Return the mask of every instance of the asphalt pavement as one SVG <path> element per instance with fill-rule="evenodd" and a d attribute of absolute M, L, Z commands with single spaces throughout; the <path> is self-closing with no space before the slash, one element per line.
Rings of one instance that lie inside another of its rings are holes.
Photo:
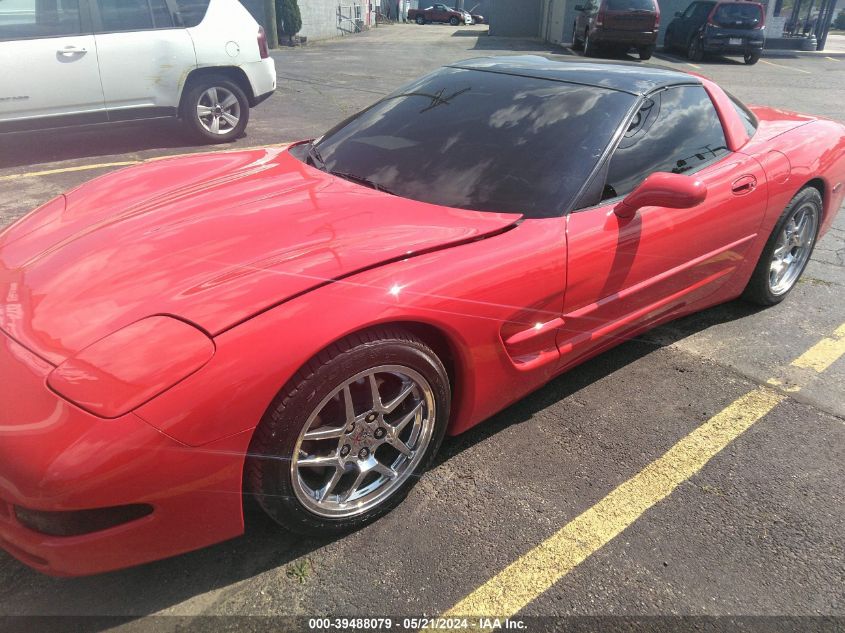
<path fill-rule="evenodd" d="M 845 327 L 845 212 L 819 244 L 802 280 L 784 303 L 764 311 L 736 301 L 672 323 L 589 361 L 467 433 L 446 441 L 440 459 L 398 509 L 365 529 L 336 540 L 305 538 L 283 532 L 250 506 L 246 535 L 216 546 L 160 562 L 90 578 L 52 580 L 0 553 L 0 615 L 110 616 L 74 622 L 79 629 L 178 630 L 196 622 L 207 629 L 250 629 L 256 621 L 239 616 L 429 616 L 491 604 L 491 596 L 514 608 L 501 613 L 518 619 L 534 616 L 649 617 L 652 628 L 670 617 L 768 616 L 774 631 L 786 621 L 797 630 L 841 630 L 845 613 Z M 573 52 L 533 41 L 488 37 L 484 27 L 394 25 L 356 36 L 273 52 L 279 77 L 279 93 L 253 111 L 247 135 L 225 150 L 311 138 L 404 83 L 444 63 L 483 55 L 533 52 L 564 57 Z M 169 155 L 209 150 L 186 143 L 175 124 L 142 124 L 0 136 L 0 227 L 62 191 L 119 166 Z M 696 63 L 659 52 L 650 62 L 706 75 L 746 102 L 812 113 L 845 121 L 845 59 L 823 57 L 765 58 L 752 68 L 735 59 L 719 58 Z M 700 443 L 701 429 L 721 428 L 724 444 Z M 635 500 L 643 506 L 638 511 L 608 512 L 609 506 Z M 666 469 L 679 475 L 668 485 L 648 478 Z M 586 620 L 606 631 L 615 620 Z M 21 631 L 33 621 L 5 619 Z"/>

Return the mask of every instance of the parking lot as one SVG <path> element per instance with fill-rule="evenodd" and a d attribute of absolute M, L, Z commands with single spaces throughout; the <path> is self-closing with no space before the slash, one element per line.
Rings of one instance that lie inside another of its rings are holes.
<path fill-rule="evenodd" d="M 444 613 L 513 616 L 791 616 L 803 619 L 762 621 L 767 630 L 842 630 L 845 604 L 845 212 L 818 246 L 801 282 L 784 303 L 764 311 L 736 301 L 669 324 L 587 362 L 464 435 L 447 440 L 438 461 L 399 508 L 376 523 L 335 541 L 288 535 L 251 507 L 244 537 L 169 560 L 90 578 L 55 579 L 40 575 L 0 551 L 0 615 L 87 616 L 74 622 L 76 629 L 175 630 L 196 625 L 210 631 L 253 626 L 233 616 L 433 616 Z M 253 112 L 246 136 L 223 150 L 277 144 L 314 136 L 411 79 L 449 61 L 492 54 L 537 53 L 566 57 L 573 52 L 537 42 L 488 37 L 485 27 L 393 25 L 356 36 L 273 52 L 280 89 Z M 151 123 L 10 135 L 0 138 L 0 227 L 59 193 L 114 168 L 160 157 L 208 150 L 185 143 L 174 124 Z M 750 68 L 737 59 L 712 58 L 696 64 L 658 52 L 649 63 L 702 73 L 748 103 L 802 111 L 845 121 L 845 57 L 771 57 Z M 620 495 L 637 498 L 637 511 L 617 512 Z M 31 621 L 6 619 L 10 626 L 22 631 Z M 587 619 L 584 627 L 608 627 Z M 204 616 L 228 616 L 211 622 Z"/>

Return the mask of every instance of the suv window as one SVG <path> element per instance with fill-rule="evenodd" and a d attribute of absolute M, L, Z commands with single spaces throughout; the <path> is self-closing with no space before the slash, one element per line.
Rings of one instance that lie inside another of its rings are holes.
<path fill-rule="evenodd" d="M 605 6 L 608 11 L 655 11 L 655 5 L 653 0 L 606 0 Z"/>
<path fill-rule="evenodd" d="M 720 4 L 714 13 L 712 21 L 719 26 L 726 27 L 753 28 L 760 24 L 763 18 L 762 7 L 758 4 L 748 3 L 731 2 Z"/>
<path fill-rule="evenodd" d="M 698 2 L 690 4 L 683 15 L 683 17 L 688 19 L 694 17 L 699 21 L 705 20 L 707 16 L 715 5 L 715 3 L 709 2 Z"/>
<path fill-rule="evenodd" d="M 568 209 L 635 101 L 633 95 L 608 89 L 498 73 L 451 68 L 443 68 L 419 80 L 332 129 L 314 144 L 318 155 L 317 166 L 359 180 L 365 179 L 399 196 L 444 206 L 485 211 L 524 213 L 528 217 L 551 217 Z"/>
<path fill-rule="evenodd" d="M 0 0 L 0 40 L 77 35 L 81 33 L 79 0 Z"/>
<path fill-rule="evenodd" d="M 184 27 L 189 28 L 199 25 L 204 18 L 210 2 L 210 0 L 176 0 L 177 14 L 178 17 L 177 24 Z"/>
<path fill-rule="evenodd" d="M 649 175 L 655 172 L 692 173 L 728 152 L 725 137 L 717 112 L 704 88 L 700 86 L 685 86 L 668 89 L 654 94 L 640 110 L 623 137 L 610 162 L 602 200 L 628 194 Z"/>
<path fill-rule="evenodd" d="M 147 30 L 157 28 L 168 28 L 173 27 L 173 21 L 165 0 L 97 0 L 103 31 L 107 32 Z"/>

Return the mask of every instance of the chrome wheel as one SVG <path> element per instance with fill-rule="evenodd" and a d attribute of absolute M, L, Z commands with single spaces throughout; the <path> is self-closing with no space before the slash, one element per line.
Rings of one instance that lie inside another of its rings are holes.
<path fill-rule="evenodd" d="M 229 133 L 238 126 L 241 116 L 241 108 L 237 96 L 226 88 L 218 86 L 212 86 L 201 94 L 196 107 L 196 111 L 198 119 L 203 128 L 214 135 L 223 135 Z"/>
<path fill-rule="evenodd" d="M 349 517 L 365 513 L 385 500 L 412 475 L 425 454 L 433 433 L 436 409 L 433 390 L 426 379 L 416 371 L 402 365 L 385 365 L 361 372 L 341 384 L 325 397 L 308 417 L 298 438 L 291 462 L 291 479 L 296 497 L 308 510 L 320 516 L 335 518 Z"/>
<path fill-rule="evenodd" d="M 769 287 L 772 293 L 777 296 L 788 292 L 796 282 L 804 268 L 811 254 L 817 231 L 818 221 L 818 215 L 817 208 L 812 204 L 808 203 L 798 207 L 787 220 L 778 237 L 770 265 L 769 276 Z"/>

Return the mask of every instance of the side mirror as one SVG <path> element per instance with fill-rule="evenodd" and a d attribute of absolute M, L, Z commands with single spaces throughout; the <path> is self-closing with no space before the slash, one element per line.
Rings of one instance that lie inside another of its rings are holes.
<path fill-rule="evenodd" d="M 682 13 L 678 11 L 674 13 L 674 16 L 678 18 L 682 17 Z"/>
<path fill-rule="evenodd" d="M 658 172 L 650 175 L 635 189 L 616 205 L 614 212 L 619 218 L 628 218 L 633 216 L 639 208 L 650 206 L 659 206 L 671 208 L 692 208 L 705 200 L 707 193 L 706 185 L 701 181 L 689 176 L 662 172 Z"/>
<path fill-rule="evenodd" d="M 584 10 L 584 6 L 582 5 L 575 5 L 574 10 L 580 12 Z"/>

